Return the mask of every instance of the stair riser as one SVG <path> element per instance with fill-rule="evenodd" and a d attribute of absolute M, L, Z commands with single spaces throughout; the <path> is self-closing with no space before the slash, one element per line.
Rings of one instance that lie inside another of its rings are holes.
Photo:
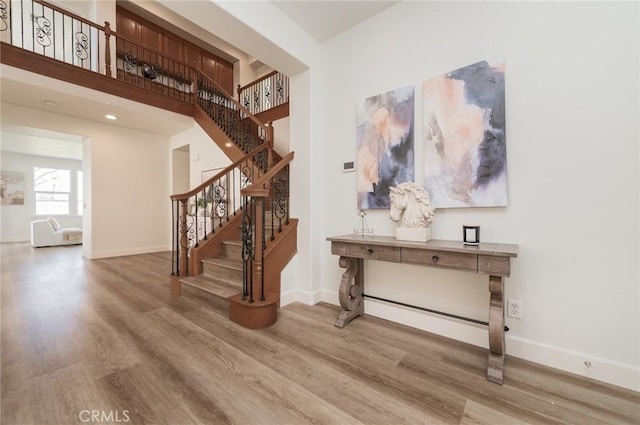
<path fill-rule="evenodd" d="M 240 245 L 223 243 L 223 254 L 226 258 L 235 259 L 241 259 L 242 257 L 242 246 Z"/>
<path fill-rule="evenodd" d="M 242 281 L 242 270 L 238 270 L 229 268 L 219 265 L 203 263 L 203 274 L 207 276 L 231 282 L 237 283 L 241 285 Z"/>
<path fill-rule="evenodd" d="M 197 299 L 211 306 L 215 311 L 224 316 L 227 317 L 229 313 L 229 302 L 227 298 L 224 298 L 206 291 L 200 288 L 192 286 L 183 282 L 182 285 L 182 296 Z"/>

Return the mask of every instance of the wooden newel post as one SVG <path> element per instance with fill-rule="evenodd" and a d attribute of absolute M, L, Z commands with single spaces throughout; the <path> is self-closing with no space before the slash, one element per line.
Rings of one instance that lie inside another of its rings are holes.
<path fill-rule="evenodd" d="M 270 149 L 268 149 L 268 164 L 269 170 L 274 164 L 273 152 L 274 144 L 274 136 L 273 121 L 271 121 L 266 124 L 267 132 L 267 143 Z"/>
<path fill-rule="evenodd" d="M 104 30 L 105 36 L 105 70 L 106 76 L 110 77 L 112 76 L 111 67 L 110 39 L 111 33 L 110 23 L 107 21 L 105 21 L 105 26 Z"/>
<path fill-rule="evenodd" d="M 273 149 L 274 147 L 274 134 L 273 121 L 269 121 L 267 124 L 268 134 L 268 139 L 269 147 Z"/>
<path fill-rule="evenodd" d="M 242 104 L 241 98 L 241 94 L 242 90 L 241 85 L 238 84 L 237 89 L 238 98 L 238 102 Z"/>
<path fill-rule="evenodd" d="M 188 270 L 187 266 L 188 262 L 188 257 L 189 243 L 188 234 L 187 211 L 188 208 L 187 203 L 187 199 L 182 199 L 184 200 L 180 200 L 181 206 L 180 216 L 179 223 L 179 250 L 180 248 L 179 257 L 179 268 L 183 276 L 188 276 Z"/>
<path fill-rule="evenodd" d="M 256 284 L 260 289 L 260 300 L 264 302 L 265 298 L 263 280 L 263 259 L 262 254 L 263 250 L 264 230 L 264 198 L 260 198 L 258 201 L 256 198 L 255 207 L 254 227 L 255 231 L 254 252 L 254 265 L 253 269 L 254 273 L 253 277 L 254 289 Z"/>

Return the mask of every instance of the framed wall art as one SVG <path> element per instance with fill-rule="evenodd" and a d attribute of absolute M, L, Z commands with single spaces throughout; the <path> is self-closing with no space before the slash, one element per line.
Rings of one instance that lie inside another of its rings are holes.
<path fill-rule="evenodd" d="M 398 184 L 414 180 L 414 87 L 405 87 L 367 98 L 359 107 L 357 125 L 356 175 L 357 183 L 357 209 L 390 209 L 389 188 Z"/>
<path fill-rule="evenodd" d="M 24 205 L 24 173 L 20 172 L 6 171 L 0 171 L 0 205 Z"/>
<path fill-rule="evenodd" d="M 504 62 L 493 63 L 482 61 L 425 81 L 423 85 L 424 117 L 424 186 L 429 192 L 432 204 L 436 208 L 507 206 L 507 176 L 505 119 Z"/>

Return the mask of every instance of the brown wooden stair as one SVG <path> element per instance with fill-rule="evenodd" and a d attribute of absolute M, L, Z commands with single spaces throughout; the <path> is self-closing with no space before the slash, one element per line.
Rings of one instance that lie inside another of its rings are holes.
<path fill-rule="evenodd" d="M 229 303 L 228 299 L 233 296 L 242 294 L 242 265 L 241 256 L 242 242 L 233 240 L 231 241 L 222 241 L 222 254 L 216 257 L 201 260 L 203 273 L 199 275 L 181 278 L 182 290 L 183 295 L 189 295 L 207 299 L 214 306 L 220 309 L 226 313 L 229 311 Z"/>

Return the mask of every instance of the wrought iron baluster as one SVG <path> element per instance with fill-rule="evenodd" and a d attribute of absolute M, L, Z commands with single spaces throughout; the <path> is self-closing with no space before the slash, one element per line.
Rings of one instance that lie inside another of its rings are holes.
<path fill-rule="evenodd" d="M 264 281 L 265 277 L 264 268 L 264 253 L 266 248 L 265 227 L 265 199 L 263 196 L 260 201 L 261 201 L 262 206 L 261 210 L 262 218 L 261 246 L 261 252 L 260 263 L 263 269 L 260 274 L 261 278 L 261 296 L 260 300 L 265 302 L 264 290 L 264 286 L 265 282 Z"/>
<path fill-rule="evenodd" d="M 8 7 L 7 4 L 4 0 L 0 0 L 0 31 L 5 31 L 9 29 L 11 24 L 10 17 L 10 2 Z"/>
<path fill-rule="evenodd" d="M 177 249 L 176 240 L 177 240 L 176 235 L 178 227 L 178 223 L 176 220 L 176 206 L 179 202 L 171 199 L 171 276 L 177 276 L 178 272 L 178 263 L 176 260 Z"/>
<path fill-rule="evenodd" d="M 253 239 L 251 218 L 249 208 L 249 198 L 243 195 L 242 200 L 243 209 L 242 226 L 242 242 L 243 278 L 243 294 L 242 299 L 246 300 L 250 295 L 249 302 L 253 302 L 252 273 L 251 263 L 253 258 L 253 247 L 252 243 Z"/>

